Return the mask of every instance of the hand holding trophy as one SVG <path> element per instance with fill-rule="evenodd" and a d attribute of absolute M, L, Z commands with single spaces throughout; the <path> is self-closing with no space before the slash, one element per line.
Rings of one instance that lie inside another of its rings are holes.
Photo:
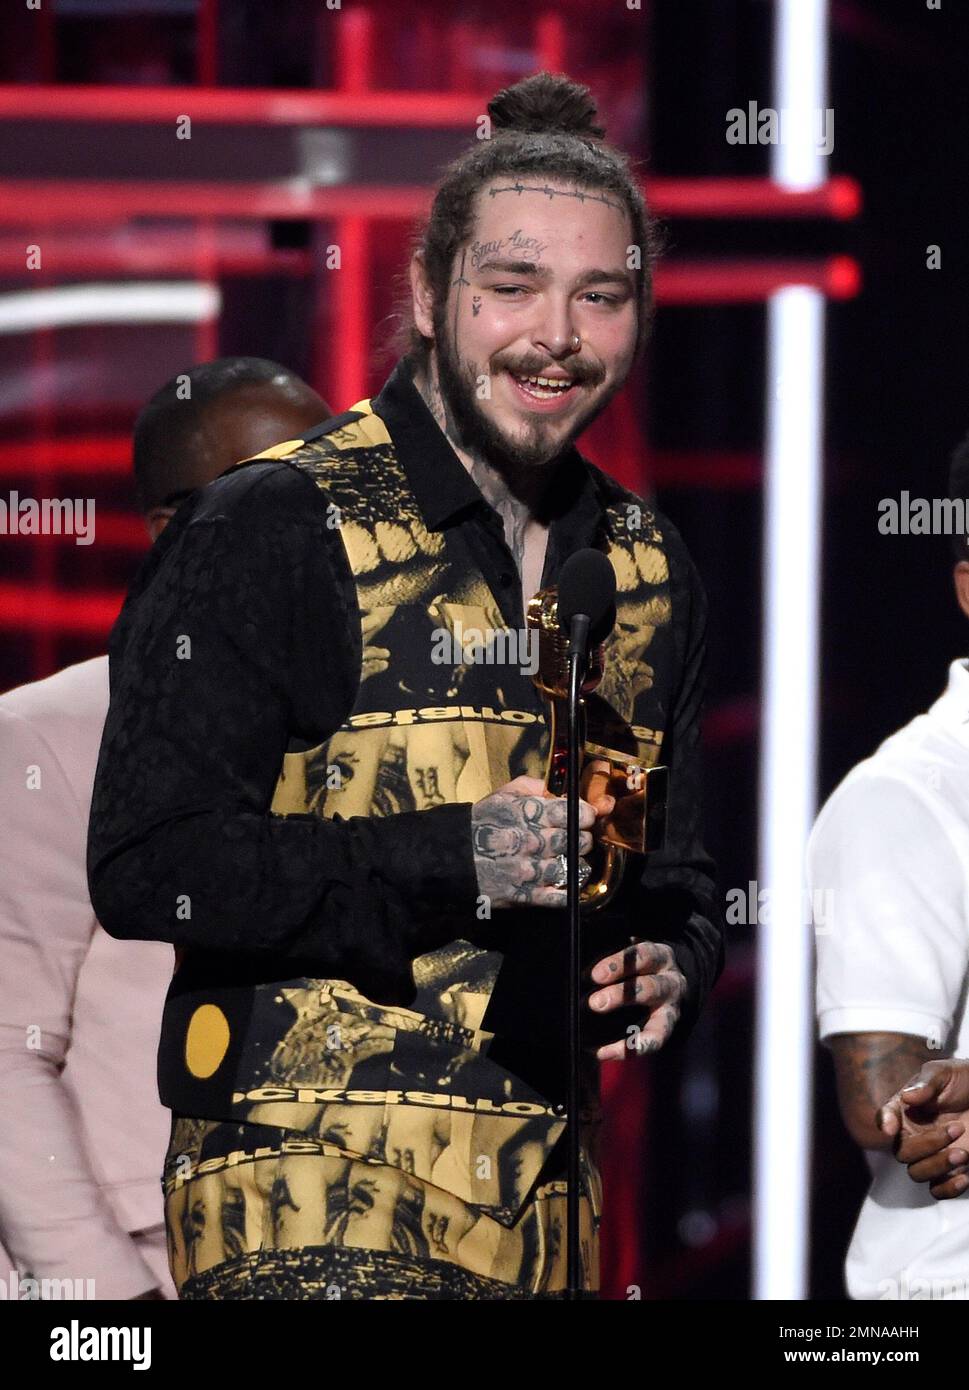
<path fill-rule="evenodd" d="M 603 907 L 618 890 L 629 853 L 644 854 L 663 846 L 669 769 L 664 766 L 643 767 L 639 764 L 636 740 L 611 708 L 593 695 L 605 672 L 604 645 L 591 647 L 580 698 L 582 765 L 580 773 L 580 796 L 595 807 L 609 797 L 614 807 L 598 817 L 592 856 L 594 862 L 581 889 L 581 905 L 583 912 Z M 538 666 L 533 678 L 549 705 L 550 745 L 545 781 L 547 796 L 564 796 L 568 769 L 567 740 L 568 640 L 558 620 L 558 591 L 553 586 L 536 593 L 527 606 L 526 622 L 538 635 Z"/>

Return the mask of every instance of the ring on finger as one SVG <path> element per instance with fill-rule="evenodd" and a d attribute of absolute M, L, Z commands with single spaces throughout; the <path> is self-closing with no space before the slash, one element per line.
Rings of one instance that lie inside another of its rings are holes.
<path fill-rule="evenodd" d="M 554 881 L 554 886 L 558 888 L 564 888 L 567 884 L 568 863 L 566 855 L 560 854 L 556 857 L 559 868 L 559 872 Z M 591 866 L 584 860 L 580 860 L 579 871 L 579 878 L 580 888 L 585 886 L 591 875 Z"/>

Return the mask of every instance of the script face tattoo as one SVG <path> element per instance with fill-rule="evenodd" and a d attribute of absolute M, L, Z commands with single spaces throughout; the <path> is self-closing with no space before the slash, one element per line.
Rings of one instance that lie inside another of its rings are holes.
<path fill-rule="evenodd" d="M 601 412 L 628 376 L 637 333 L 636 280 L 626 263 L 632 222 L 617 197 L 560 183 L 545 184 L 523 178 L 497 180 L 479 192 L 474 232 L 467 246 L 458 253 L 447 302 L 434 313 L 436 371 L 426 393 L 439 423 L 455 444 L 473 459 L 472 475 L 488 497 L 487 479 L 474 472 L 497 471 L 508 485 L 530 484 L 526 474 L 552 463 Z M 573 384 L 558 397 L 520 384 L 520 379 L 532 375 L 568 376 Z"/>

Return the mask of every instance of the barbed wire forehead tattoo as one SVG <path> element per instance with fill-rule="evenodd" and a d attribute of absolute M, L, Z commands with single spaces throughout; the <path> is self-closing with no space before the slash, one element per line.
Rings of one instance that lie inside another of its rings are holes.
<path fill-rule="evenodd" d="M 527 185 L 520 182 L 511 185 L 488 188 L 488 196 L 494 198 L 498 193 L 511 192 L 519 195 L 524 192 L 531 191 L 539 192 L 551 199 L 557 197 L 575 198 L 581 202 L 587 201 L 597 201 L 621 211 L 625 211 L 625 207 L 602 194 L 583 190 L 567 191 L 553 188 L 546 185 Z"/>

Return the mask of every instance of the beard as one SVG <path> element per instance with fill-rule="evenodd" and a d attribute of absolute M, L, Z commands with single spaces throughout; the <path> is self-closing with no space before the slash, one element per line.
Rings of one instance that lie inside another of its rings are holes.
<path fill-rule="evenodd" d="M 480 457 L 509 480 L 552 464 L 566 452 L 575 440 L 605 408 L 625 379 L 621 375 L 609 391 L 577 415 L 565 438 L 554 435 L 554 425 L 539 414 L 524 421 L 519 431 L 512 435 L 500 428 L 480 407 L 476 391 L 480 379 L 507 370 L 520 375 L 540 374 L 547 362 L 518 362 L 496 363 L 492 372 L 484 372 L 473 362 L 456 355 L 443 318 L 436 324 L 435 343 L 439 384 L 446 409 L 458 432 L 460 447 Z M 581 383 L 598 382 L 603 374 L 583 365 L 570 369 Z"/>

